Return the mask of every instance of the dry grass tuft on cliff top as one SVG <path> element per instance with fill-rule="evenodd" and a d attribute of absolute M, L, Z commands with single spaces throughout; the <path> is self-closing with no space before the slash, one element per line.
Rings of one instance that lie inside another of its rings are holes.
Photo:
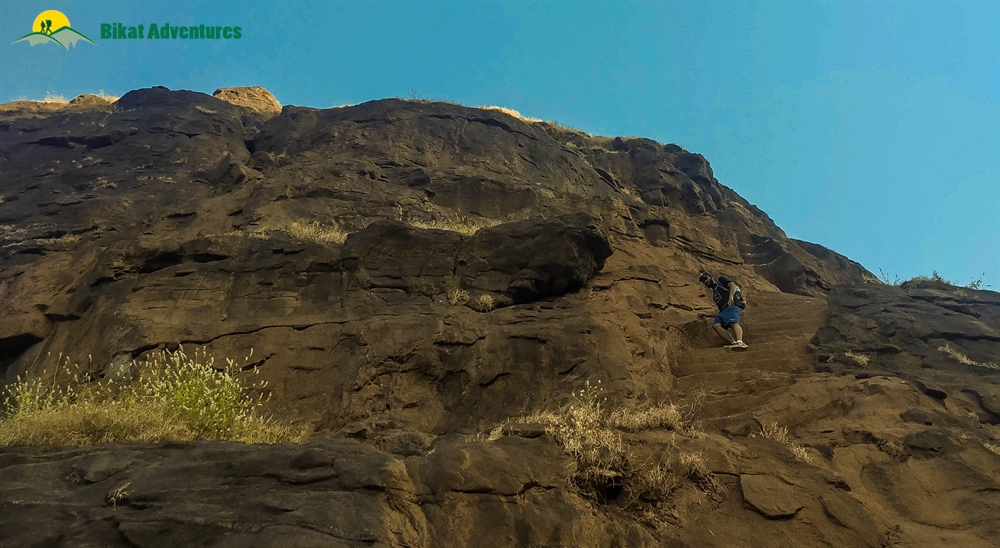
<path fill-rule="evenodd" d="M 532 123 L 542 122 L 542 119 L 529 117 L 522 115 L 518 110 L 500 106 L 481 106 L 477 108 L 484 110 L 490 110 L 499 111 L 516 118 L 525 122 Z"/>
<path fill-rule="evenodd" d="M 112 379 L 94 382 L 69 366 L 69 360 L 61 361 L 52 374 L 33 381 L 20 381 L 10 386 L 0 418 L 0 446 L 25 445 L 57 445 L 76 446 L 111 443 L 175 441 L 191 441 L 203 438 L 259 443 L 303 442 L 307 434 L 301 429 L 272 419 L 260 413 L 264 383 L 251 384 L 237 375 L 239 368 L 232 359 L 222 371 L 215 367 L 214 359 L 202 350 L 189 357 L 180 349 L 175 352 L 163 351 L 155 353 L 141 363 L 133 362 L 132 366 L 139 376 L 136 380 L 116 383 Z"/>

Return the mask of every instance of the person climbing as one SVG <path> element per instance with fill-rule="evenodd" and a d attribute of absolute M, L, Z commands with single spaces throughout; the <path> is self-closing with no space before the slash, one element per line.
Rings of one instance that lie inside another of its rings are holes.
<path fill-rule="evenodd" d="M 745 350 L 749 347 L 743 341 L 743 331 L 739 321 L 746 304 L 740 289 L 734 282 L 725 276 L 720 276 L 717 281 L 713 279 L 711 274 L 703 271 L 699 278 L 700 283 L 713 290 L 713 299 L 719 310 L 718 314 L 713 321 L 713 328 L 721 337 L 729 343 L 724 347 L 739 351 Z"/>

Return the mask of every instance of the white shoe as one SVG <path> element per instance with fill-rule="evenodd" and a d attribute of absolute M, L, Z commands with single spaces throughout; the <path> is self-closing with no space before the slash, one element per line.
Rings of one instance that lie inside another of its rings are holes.
<path fill-rule="evenodd" d="M 743 351 L 747 349 L 748 349 L 748 345 L 747 345 L 741 340 L 737 341 L 728 347 L 732 348 L 735 351 Z"/>

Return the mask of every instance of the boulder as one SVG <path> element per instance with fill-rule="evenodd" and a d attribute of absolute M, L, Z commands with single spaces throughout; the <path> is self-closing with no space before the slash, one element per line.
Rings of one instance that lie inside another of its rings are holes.
<path fill-rule="evenodd" d="M 216 98 L 249 110 L 256 113 L 260 116 L 261 121 L 265 121 L 281 113 L 281 105 L 271 93 L 259 85 L 250 87 L 230 87 L 217 89 L 212 95 Z"/>

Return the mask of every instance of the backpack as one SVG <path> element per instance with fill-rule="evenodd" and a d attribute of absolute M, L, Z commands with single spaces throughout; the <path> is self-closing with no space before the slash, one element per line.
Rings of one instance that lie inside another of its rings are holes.
<path fill-rule="evenodd" d="M 723 306 L 720 302 L 725 303 L 728 299 L 728 287 L 724 287 L 716 281 L 715 295 L 713 298 L 721 310 Z M 734 305 L 742 309 L 746 309 L 746 301 L 739 286 L 736 284 L 736 292 L 733 298 Z M 734 280 L 727 278 L 730 281 L 735 284 Z"/>

